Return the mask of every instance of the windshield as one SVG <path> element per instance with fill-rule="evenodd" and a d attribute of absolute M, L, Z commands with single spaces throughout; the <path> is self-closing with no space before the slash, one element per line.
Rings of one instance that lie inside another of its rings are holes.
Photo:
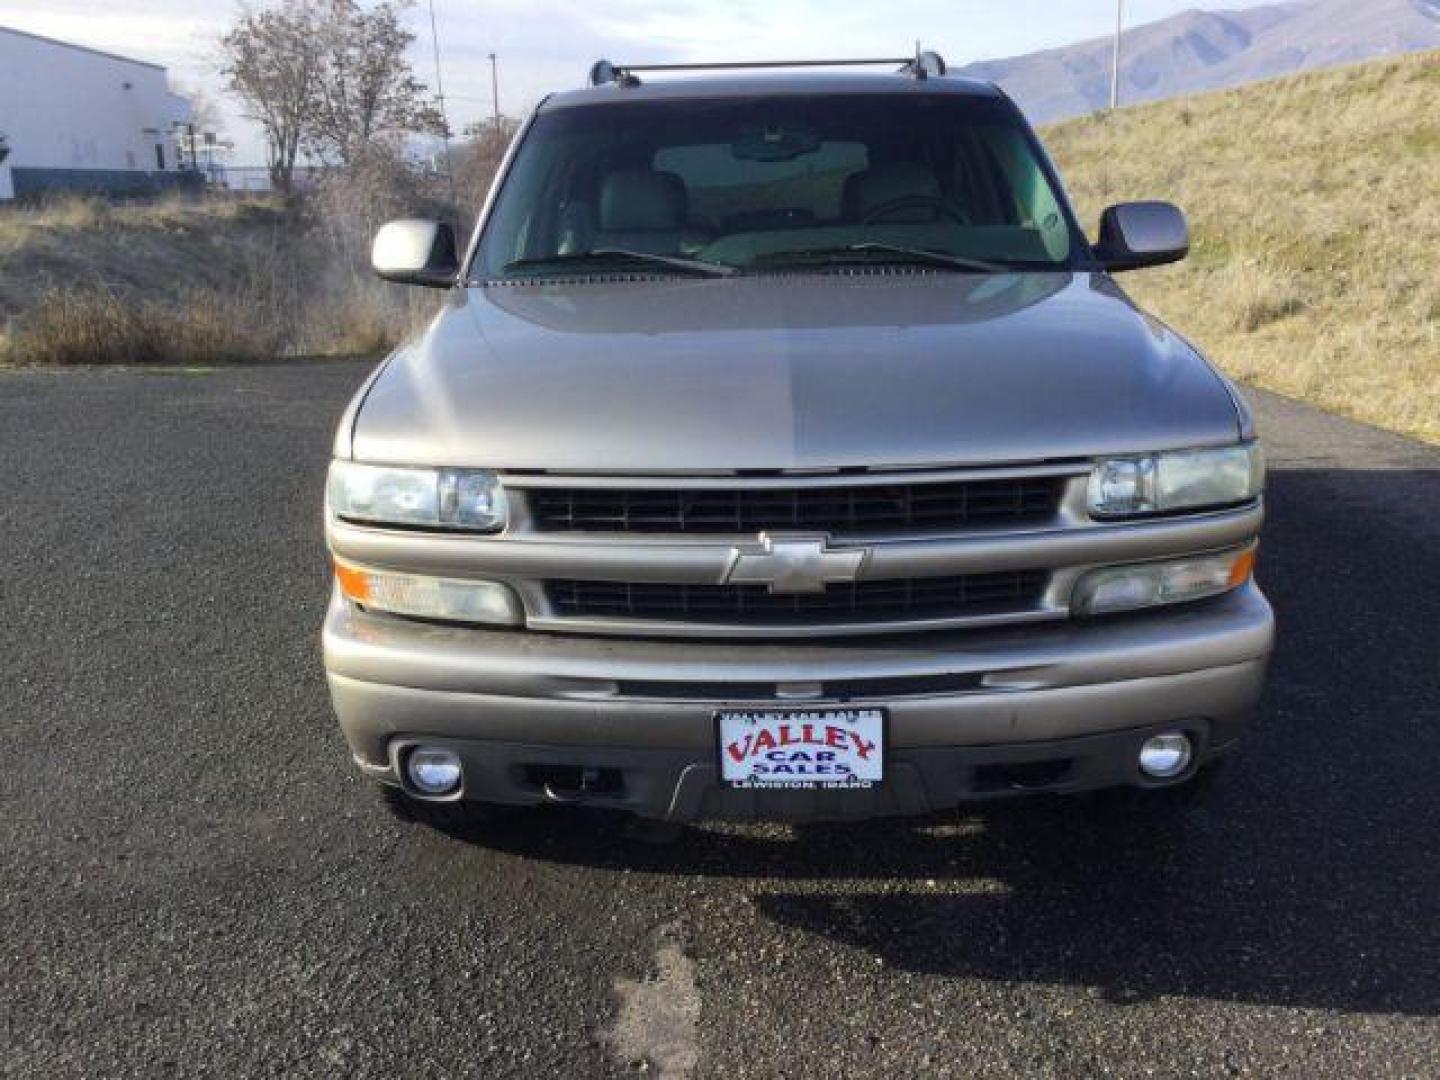
<path fill-rule="evenodd" d="M 812 269 L 865 262 L 913 263 L 971 273 L 1068 267 L 1080 246 L 1074 225 L 1027 129 L 1007 102 L 954 94 L 853 94 L 624 102 L 553 109 L 537 116 L 515 158 L 485 229 L 472 276 L 491 280 L 615 272 L 675 273 Z"/>

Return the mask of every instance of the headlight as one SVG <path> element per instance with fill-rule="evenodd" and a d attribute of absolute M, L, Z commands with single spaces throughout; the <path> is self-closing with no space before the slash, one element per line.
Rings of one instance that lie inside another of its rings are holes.
<path fill-rule="evenodd" d="M 347 598 L 365 607 L 400 615 L 448 621 L 500 625 L 518 625 L 523 622 L 523 610 L 517 596 L 509 587 L 497 582 L 441 578 L 396 572 L 367 569 L 336 561 L 335 575 L 341 591 Z"/>
<path fill-rule="evenodd" d="M 1227 592 L 1244 584 L 1251 577 L 1257 549 L 1252 546 L 1215 554 L 1100 569 L 1084 575 L 1075 585 L 1071 608 L 1076 614 L 1091 615 L 1133 610 L 1199 599 Z"/>
<path fill-rule="evenodd" d="M 1257 498 L 1263 488 L 1264 466 L 1260 444 L 1252 442 L 1223 448 L 1178 451 L 1104 459 L 1096 463 L 1088 485 L 1088 509 L 1093 516 L 1108 518 L 1237 504 Z"/>
<path fill-rule="evenodd" d="M 495 473 L 487 470 L 439 469 L 381 466 L 338 460 L 331 464 L 327 489 L 329 506 L 338 517 L 369 522 L 490 532 L 501 530 L 506 523 L 507 505 L 504 489 Z"/>

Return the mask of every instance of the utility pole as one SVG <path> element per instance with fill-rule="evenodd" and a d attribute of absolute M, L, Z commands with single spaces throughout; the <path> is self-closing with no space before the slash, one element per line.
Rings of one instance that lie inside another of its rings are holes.
<path fill-rule="evenodd" d="M 1116 0 L 1116 26 L 1113 46 L 1112 67 L 1112 80 L 1110 100 L 1110 107 L 1112 111 L 1119 107 L 1119 93 L 1121 46 L 1121 40 L 1123 29 L 1123 0 Z"/>
<path fill-rule="evenodd" d="M 452 202 L 457 201 L 454 183 L 450 149 L 450 135 L 443 87 L 434 0 L 429 0 L 428 6 L 432 37 L 432 45 L 436 84 L 436 100 L 442 124 L 442 138 L 445 174 L 450 191 Z"/>
<path fill-rule="evenodd" d="M 497 56 L 496 52 L 490 52 L 488 56 L 492 71 L 492 118 L 497 135 L 500 129 L 500 114 L 498 106 L 498 67 Z"/>

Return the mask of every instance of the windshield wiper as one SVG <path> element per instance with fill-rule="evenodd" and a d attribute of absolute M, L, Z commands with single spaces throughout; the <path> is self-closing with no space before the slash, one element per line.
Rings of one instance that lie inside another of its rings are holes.
<path fill-rule="evenodd" d="M 878 254 L 892 257 L 889 261 L 901 261 L 948 268 L 963 272 L 986 273 L 1010 273 L 1011 268 L 1001 264 L 931 250 L 871 241 L 830 248 L 805 249 L 768 253 L 760 257 L 766 262 L 791 260 L 824 262 L 848 255 Z"/>
<path fill-rule="evenodd" d="M 711 277 L 728 277 L 739 273 L 738 269 L 727 264 L 619 248 L 597 248 L 589 251 L 515 260 L 504 265 L 504 271 L 509 272 L 552 267 L 564 267 L 591 262 L 604 262 L 623 259 Z"/>
<path fill-rule="evenodd" d="M 860 252 L 874 252 L 908 258 L 936 265 L 947 266 L 960 270 L 988 273 L 1007 273 L 1010 269 L 1002 264 L 959 256 L 932 250 L 895 245 L 879 242 L 868 241 L 848 246 L 848 250 Z"/>

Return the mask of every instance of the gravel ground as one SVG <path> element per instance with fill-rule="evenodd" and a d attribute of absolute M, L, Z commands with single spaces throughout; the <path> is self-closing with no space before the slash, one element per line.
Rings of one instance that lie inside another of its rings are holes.
<path fill-rule="evenodd" d="M 553 812 L 508 817 L 467 841 L 392 821 L 353 774 L 328 709 L 316 642 L 327 588 L 318 509 L 332 423 L 365 367 L 341 363 L 186 374 L 99 372 L 4 374 L 0 384 L 0 638 L 0 1074 L 18 1076 L 622 1075 L 639 1071 L 708 1076 L 1440 1075 L 1440 799 L 1440 451 L 1256 394 L 1270 449 L 1273 494 L 1260 575 L 1278 610 L 1282 637 L 1261 725 L 1211 796 L 1179 829 L 1092 819 L 1071 802 L 1034 802 L 932 821 L 833 827 L 692 829 L 667 844 L 614 820 Z"/>

